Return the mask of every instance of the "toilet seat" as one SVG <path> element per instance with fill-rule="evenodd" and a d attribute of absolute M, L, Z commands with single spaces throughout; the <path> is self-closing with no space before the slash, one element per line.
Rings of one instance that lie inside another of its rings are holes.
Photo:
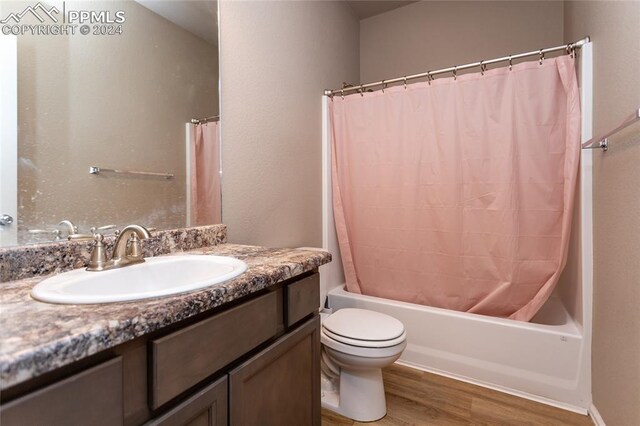
<path fill-rule="evenodd" d="M 353 341 L 355 346 L 372 347 L 381 347 L 394 345 L 392 343 L 379 345 L 374 342 L 389 342 L 398 339 L 402 339 L 406 335 L 403 323 L 396 319 L 388 315 L 373 311 L 353 308 L 347 308 L 339 310 L 325 318 L 322 322 L 322 328 L 327 331 L 337 340 L 346 343 Z"/>
<path fill-rule="evenodd" d="M 377 312 L 352 308 L 346 308 L 337 311 L 323 319 L 321 330 L 321 342 L 329 348 L 346 354 L 368 358 L 382 358 L 397 355 L 406 347 L 406 332 L 402 323 L 393 317 Z"/>
<path fill-rule="evenodd" d="M 375 348 L 350 345 L 335 340 L 330 337 L 322 330 L 321 333 L 321 343 L 328 348 L 350 355 L 366 358 L 382 358 L 391 357 L 400 354 L 406 346 L 406 339 L 393 346 Z"/>
<path fill-rule="evenodd" d="M 394 339 L 388 340 L 379 340 L 375 341 L 371 340 L 365 340 L 348 338 L 332 332 L 329 330 L 323 327 L 322 332 L 328 337 L 341 343 L 349 345 L 354 346 L 369 348 L 381 348 L 394 346 L 403 342 L 406 338 L 406 332 L 404 332 L 398 337 Z"/>

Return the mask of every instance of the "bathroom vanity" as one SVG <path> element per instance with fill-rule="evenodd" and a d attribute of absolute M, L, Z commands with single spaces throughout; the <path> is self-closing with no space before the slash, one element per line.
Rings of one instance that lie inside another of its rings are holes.
<path fill-rule="evenodd" d="M 64 425 L 269 425 L 320 425 L 320 391 L 319 284 L 318 267 L 331 260 L 327 252 L 290 249 L 267 249 L 258 247 L 221 244 L 198 249 L 194 255 L 214 254 L 239 257 L 249 265 L 247 272 L 233 280 L 195 292 L 170 297 L 115 304 L 89 305 L 57 305 L 38 302 L 28 297 L 28 290 L 43 277 L 36 277 L 3 283 L 0 307 L 3 311 L 2 320 L 0 364 L 2 376 L 2 400 L 0 420 L 4 426 L 31 424 Z"/>

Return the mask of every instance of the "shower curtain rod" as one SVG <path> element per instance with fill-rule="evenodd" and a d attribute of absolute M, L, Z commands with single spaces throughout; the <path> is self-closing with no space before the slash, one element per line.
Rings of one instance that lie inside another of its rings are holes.
<path fill-rule="evenodd" d="M 196 125 L 201 124 L 206 124 L 204 123 L 219 121 L 219 115 L 215 116 L 213 116 L 199 119 L 195 118 L 191 119 L 191 123 Z"/>
<path fill-rule="evenodd" d="M 513 60 L 519 59 L 532 56 L 538 56 L 542 61 L 545 54 L 560 51 L 565 51 L 571 54 L 578 48 L 580 48 L 586 43 L 590 42 L 590 37 L 587 36 L 575 42 L 559 46 L 532 51 L 489 60 L 484 60 L 477 62 L 416 74 L 385 80 L 331 90 L 325 90 L 324 95 L 331 97 L 335 95 L 339 95 L 344 96 L 344 94 L 352 92 L 361 92 L 369 88 L 377 87 L 384 89 L 387 85 L 402 82 L 406 85 L 407 81 L 426 77 L 430 80 L 433 80 L 433 76 L 448 73 L 453 73 L 454 79 L 457 75 L 457 72 L 462 70 L 479 67 L 484 74 L 487 65 L 508 61 L 510 68 Z"/>

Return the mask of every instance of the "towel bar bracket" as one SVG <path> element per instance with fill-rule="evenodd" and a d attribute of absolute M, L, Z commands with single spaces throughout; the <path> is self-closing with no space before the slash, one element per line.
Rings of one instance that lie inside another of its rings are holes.
<path fill-rule="evenodd" d="M 602 149 L 603 153 L 604 152 L 608 151 L 609 145 L 608 138 L 604 138 L 606 139 L 601 140 L 598 145 L 589 146 L 582 148 L 585 149 Z"/>

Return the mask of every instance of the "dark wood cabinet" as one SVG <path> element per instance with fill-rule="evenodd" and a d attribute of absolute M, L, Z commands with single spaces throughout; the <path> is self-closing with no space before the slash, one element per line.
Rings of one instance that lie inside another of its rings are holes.
<path fill-rule="evenodd" d="M 165 414 L 147 423 L 147 426 L 223 426 L 228 424 L 227 408 L 228 402 L 227 377 L 225 376 L 196 393 L 185 401 L 181 403 Z"/>
<path fill-rule="evenodd" d="M 320 425 L 320 361 L 319 318 L 317 315 L 229 373 L 229 387 L 230 426 L 247 426 Z"/>
<path fill-rule="evenodd" d="M 232 305 L 136 339 L 60 369 L 21 385 L 21 389 L 10 393 L 8 401 L 3 392 L 0 410 L 0 425 L 5 426 L 21 425 L 73 426 L 77 425 L 106 426 L 208 426 L 233 425 L 320 426 L 320 388 L 319 283 L 318 274 L 314 273 L 280 283 Z"/>
<path fill-rule="evenodd" d="M 2 405 L 0 412 L 0 425 L 5 426 L 45 425 L 50 426 L 72 426 L 79 425 L 106 426 L 123 425 L 122 359 L 118 357 L 60 381 L 44 388 Z"/>

